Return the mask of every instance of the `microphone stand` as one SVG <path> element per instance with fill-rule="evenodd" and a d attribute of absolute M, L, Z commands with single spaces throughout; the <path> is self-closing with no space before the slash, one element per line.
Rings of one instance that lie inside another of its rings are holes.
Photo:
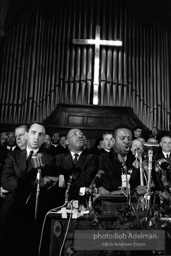
<path fill-rule="evenodd" d="M 123 170 L 123 172 L 121 177 L 122 179 L 124 174 L 126 179 L 126 188 L 127 192 L 126 194 L 124 190 L 125 186 L 123 186 L 123 183 L 125 183 L 125 181 L 122 180 L 122 183 L 121 190 L 123 193 L 123 194 L 127 196 L 128 206 L 131 206 L 131 198 L 130 187 L 128 177 L 128 170 L 126 165 L 125 162 L 120 154 L 118 154 L 118 158 L 121 163 Z"/>
<path fill-rule="evenodd" d="M 145 207 L 147 211 L 147 220 L 151 219 L 150 218 L 151 202 L 151 182 L 152 166 L 152 162 L 153 152 L 150 148 L 148 151 L 148 173 L 147 188 L 147 192 L 144 196 L 145 200 Z"/>
<path fill-rule="evenodd" d="M 43 159 L 43 155 L 40 153 L 37 154 L 32 156 L 31 160 L 32 160 L 33 167 L 37 169 L 37 174 L 36 181 L 37 185 L 36 192 L 35 210 L 35 213 L 34 218 L 35 216 L 35 220 L 37 223 L 38 211 L 39 197 L 40 193 L 40 189 L 41 175 L 41 168 L 44 167 Z"/>
<path fill-rule="evenodd" d="M 36 178 L 37 184 L 36 194 L 35 209 L 35 219 L 37 223 L 38 208 L 39 199 L 40 191 L 40 187 L 41 173 L 41 169 L 38 169 L 37 172 L 37 180 Z"/>
<path fill-rule="evenodd" d="M 140 185 L 143 186 L 144 186 L 144 176 L 143 173 L 144 175 L 143 171 L 144 173 L 143 168 L 142 160 L 142 156 L 140 153 L 139 157 L 140 163 Z"/>
<path fill-rule="evenodd" d="M 73 174 L 71 175 L 70 175 L 67 183 L 67 187 L 65 193 L 65 201 L 64 205 L 66 205 L 66 208 L 70 209 L 71 207 L 71 205 L 69 203 L 69 193 L 72 181 L 73 181 L 74 174 Z"/>

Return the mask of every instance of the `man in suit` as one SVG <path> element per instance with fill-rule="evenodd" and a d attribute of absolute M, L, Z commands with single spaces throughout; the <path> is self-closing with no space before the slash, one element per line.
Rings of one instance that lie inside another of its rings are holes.
<path fill-rule="evenodd" d="M 27 125 L 23 125 L 25 124 L 21 125 L 15 128 L 15 135 L 16 143 L 20 150 L 22 150 L 26 148 L 27 140 L 26 136 L 28 128 Z"/>
<path fill-rule="evenodd" d="M 160 146 L 160 148 L 157 153 L 156 156 L 155 160 L 161 159 L 163 158 L 167 158 L 167 159 L 171 158 L 171 137 L 168 135 L 166 135 L 162 137 L 159 144 Z"/>
<path fill-rule="evenodd" d="M 126 173 L 131 176 L 129 182 L 131 189 L 133 189 L 137 187 L 140 183 L 140 179 L 139 172 L 132 164 L 134 160 L 135 159 L 130 150 L 131 149 L 132 139 L 132 133 L 130 129 L 128 127 L 124 126 L 117 126 L 114 132 L 114 151 L 100 155 L 98 161 L 98 170 L 104 172 L 104 175 L 103 175 L 97 179 L 96 180 L 97 185 L 99 192 L 99 194 L 104 194 L 115 191 L 119 190 L 119 188 L 123 186 L 122 181 L 122 176 Z"/>
<path fill-rule="evenodd" d="M 149 138 L 154 138 L 158 141 L 156 142 L 159 142 L 161 138 L 160 132 L 157 127 L 152 127 L 151 134 L 150 132 Z"/>
<path fill-rule="evenodd" d="M 35 224 L 39 225 L 39 219 L 41 223 L 42 214 L 47 206 L 46 203 L 48 203 L 46 190 L 51 184 L 51 177 L 55 176 L 54 173 L 54 159 L 51 155 L 41 152 L 41 147 L 44 141 L 45 135 L 45 128 L 43 124 L 35 122 L 30 125 L 27 134 L 27 144 L 26 149 L 10 152 L 7 156 L 3 168 L 1 180 L 3 188 L 9 191 L 4 200 L 1 210 L 1 219 L 3 243 L 0 243 L 4 246 L 3 251 L 4 255 L 33 255 L 37 252 L 34 249 L 35 244 L 33 238 L 35 238 Z M 37 160 L 37 154 L 41 153 L 41 160 L 43 163 L 41 167 L 38 163 L 38 166 L 41 170 L 41 179 L 38 178 L 38 168 L 30 159 L 30 152 Z M 35 213 L 36 191 L 38 180 L 40 183 L 40 197 L 38 203 L 38 214 L 35 221 Z"/>
<path fill-rule="evenodd" d="M 114 141 L 112 132 L 106 132 L 102 135 L 103 141 L 103 148 L 99 150 L 99 154 L 104 153 L 110 152 L 113 148 Z"/>
<path fill-rule="evenodd" d="M 8 132 L 7 133 L 7 149 L 10 151 L 18 150 L 19 148 L 16 143 L 15 135 L 14 131 L 10 131 Z"/>
<path fill-rule="evenodd" d="M 75 128 L 68 131 L 66 138 L 66 142 L 68 146 L 68 152 L 61 154 L 56 156 L 56 166 L 58 171 L 59 179 L 59 185 L 60 195 L 63 195 L 61 199 L 62 199 L 61 203 L 64 203 L 65 199 L 65 195 L 67 183 L 70 179 L 71 185 L 69 193 L 69 200 L 74 199 L 72 198 L 78 199 L 79 191 L 81 187 L 88 187 L 93 179 L 97 170 L 96 169 L 95 155 L 88 153 L 84 150 L 85 146 L 85 137 L 83 133 L 80 129 L 76 128 Z"/>
<path fill-rule="evenodd" d="M 52 148 L 54 153 L 52 154 L 56 155 L 60 154 L 65 152 L 65 151 L 62 146 L 61 146 L 59 142 L 60 140 L 60 134 L 58 132 L 54 132 L 52 135 L 51 139 L 52 143 L 51 149 Z"/>

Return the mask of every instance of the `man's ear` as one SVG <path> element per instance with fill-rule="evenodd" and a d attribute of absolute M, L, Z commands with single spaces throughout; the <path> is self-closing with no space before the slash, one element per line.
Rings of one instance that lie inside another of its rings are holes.
<path fill-rule="evenodd" d="M 66 141 L 66 145 L 68 145 L 69 144 L 67 138 Z"/>

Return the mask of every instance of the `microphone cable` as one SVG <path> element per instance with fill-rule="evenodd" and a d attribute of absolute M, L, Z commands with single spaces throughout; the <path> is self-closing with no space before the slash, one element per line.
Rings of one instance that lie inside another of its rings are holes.
<path fill-rule="evenodd" d="M 39 247 L 38 251 L 38 255 L 40 255 L 40 254 L 42 243 L 44 230 L 46 221 L 48 215 L 53 212 L 54 213 L 58 213 L 58 209 L 59 210 L 65 206 L 66 204 L 65 202 L 63 205 L 55 208 L 50 209 L 46 214 L 44 218 L 41 231 L 40 238 Z"/>
<path fill-rule="evenodd" d="M 72 205 L 73 199 L 71 202 L 71 210 L 69 218 L 67 225 L 66 231 L 64 237 L 60 250 L 59 255 L 60 256 L 62 255 L 62 252 L 66 239 L 68 233 L 71 220 L 72 217 L 70 216 L 72 216 L 73 204 Z"/>

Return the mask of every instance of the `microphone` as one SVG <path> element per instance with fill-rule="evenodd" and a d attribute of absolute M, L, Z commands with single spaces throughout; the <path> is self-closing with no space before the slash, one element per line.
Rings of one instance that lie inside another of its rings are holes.
<path fill-rule="evenodd" d="M 43 168 L 45 165 L 43 161 L 43 155 L 40 153 L 37 154 L 33 156 L 32 156 L 31 160 L 34 168 L 39 169 L 39 168 Z"/>
<path fill-rule="evenodd" d="M 67 187 L 65 193 L 65 204 L 67 204 L 69 200 L 69 194 L 70 188 L 73 178 L 74 174 L 70 175 L 67 183 Z"/>
<path fill-rule="evenodd" d="M 152 142 L 145 142 L 144 145 L 144 147 L 151 148 L 155 147 L 159 147 L 160 145 L 158 143 Z"/>
<path fill-rule="evenodd" d="M 161 222 L 162 221 L 169 222 L 171 223 L 171 217 L 160 217 Z"/>
<path fill-rule="evenodd" d="M 152 149 L 149 149 L 148 152 L 148 176 L 147 187 L 147 191 L 150 192 L 151 188 L 151 179 L 152 169 L 152 165 L 153 153 Z"/>
<path fill-rule="evenodd" d="M 141 148 L 138 148 L 134 149 L 133 155 L 134 153 L 135 157 L 140 157 L 138 156 L 142 155 L 143 151 Z"/>
<path fill-rule="evenodd" d="M 78 175 L 80 173 L 76 172 L 78 173 L 73 173 L 70 175 L 68 180 L 66 189 L 65 194 L 65 204 L 67 204 L 69 200 L 69 194 L 71 185 L 73 181 Z"/>

